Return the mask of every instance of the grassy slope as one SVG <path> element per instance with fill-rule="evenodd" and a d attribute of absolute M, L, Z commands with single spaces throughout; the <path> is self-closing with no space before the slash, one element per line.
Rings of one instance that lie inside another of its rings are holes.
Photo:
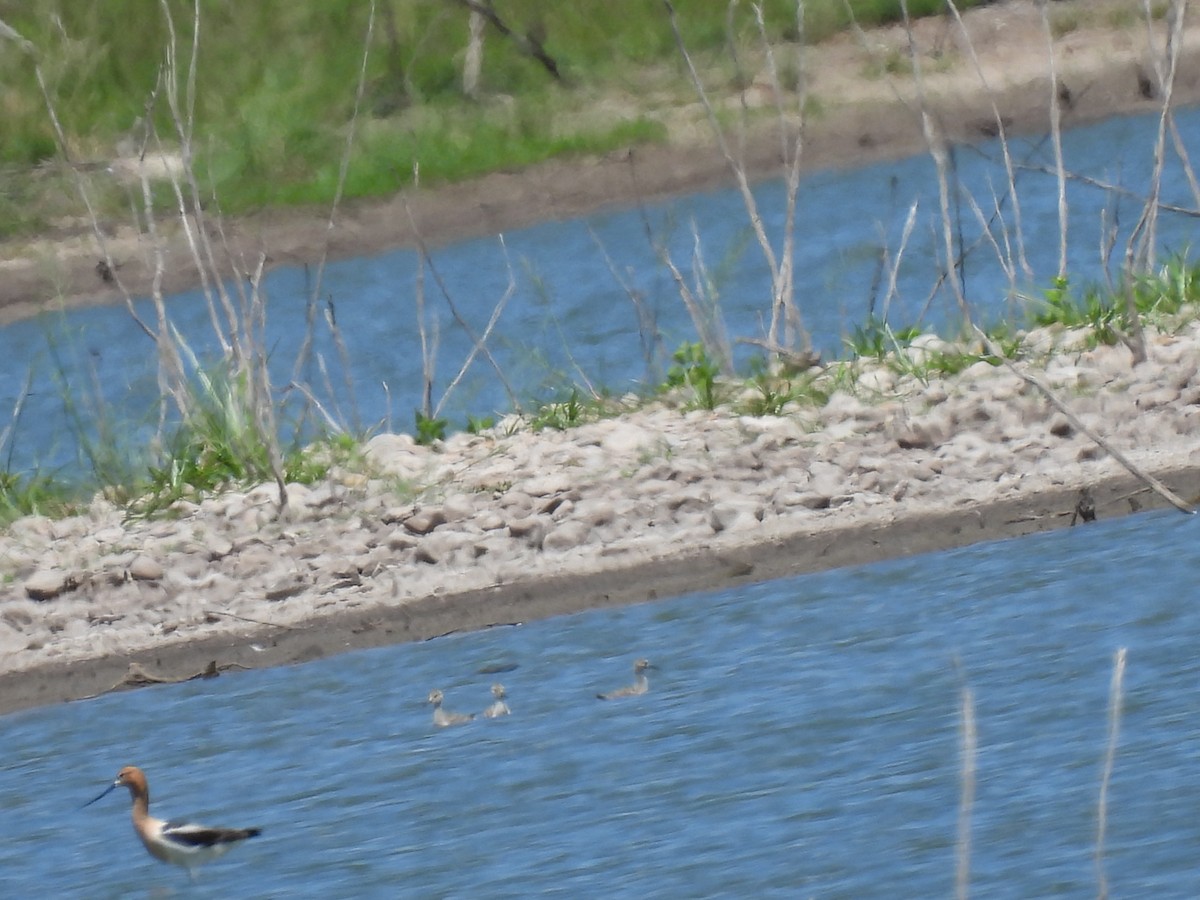
<path fill-rule="evenodd" d="M 494 6 L 515 32 L 538 35 L 564 75 L 561 83 L 496 31 L 488 31 L 482 78 L 483 100 L 471 103 L 460 92 L 468 14 L 457 0 L 380 0 L 369 49 L 364 106 L 346 189 L 351 197 L 387 195 L 410 182 L 417 161 L 425 183 L 453 180 L 573 152 L 597 152 L 663 137 L 663 127 L 636 107 L 652 93 L 670 103 L 671 92 L 659 90 L 665 77 L 680 85 L 680 63 L 664 6 L 659 0 L 618 0 L 597 4 L 548 4 L 538 0 L 503 0 Z M 365 0 L 201 0 L 195 131 L 201 172 L 212 182 L 228 213 L 272 205 L 329 202 L 334 192 L 348 124 L 351 120 L 370 8 Z M 134 125 L 147 111 L 168 145 L 173 132 L 163 93 L 152 103 L 169 33 L 164 7 L 144 0 L 107 0 L 99 2 L 0 0 L 0 18 L 32 43 L 66 134 L 71 161 L 102 162 L 139 145 L 143 132 Z M 61 157 L 28 54 L 0 52 L 0 107 L 6 126 L 0 149 L 0 237 L 42 230 L 55 220 L 78 214 L 69 185 L 51 173 L 30 179 L 28 167 Z M 698 54 L 722 50 L 730 33 L 749 41 L 755 34 L 748 3 L 729 21 L 726 2 L 677 1 L 679 20 L 687 44 Z M 817 40 L 847 23 L 843 0 L 806 0 L 805 39 Z M 796 37 L 795 0 L 764 0 L 766 18 L 773 40 Z M 193 7 L 182 0 L 166 0 L 177 34 L 181 67 L 190 58 Z M 874 24 L 899 17 L 900 0 L 850 0 L 860 23 Z M 623 114 L 605 117 L 578 115 L 612 93 L 635 99 Z M 128 198 L 114 185 L 99 197 L 103 208 L 117 216 L 128 210 Z M 907 0 L 913 16 L 939 12 L 943 0 Z"/>

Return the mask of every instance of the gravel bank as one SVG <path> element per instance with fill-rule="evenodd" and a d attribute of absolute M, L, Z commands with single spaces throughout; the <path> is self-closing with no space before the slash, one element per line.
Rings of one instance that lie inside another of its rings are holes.
<path fill-rule="evenodd" d="M 507 422 L 486 436 L 457 435 L 435 448 L 416 446 L 407 435 L 379 434 L 366 447 L 366 463 L 315 486 L 288 485 L 288 513 L 280 517 L 273 484 L 177 506 L 173 520 L 130 521 L 100 498 L 82 516 L 56 521 L 33 516 L 17 521 L 0 540 L 6 582 L 0 594 L 0 711 L 88 696 L 111 688 L 234 668 L 289 664 L 365 647 L 786 575 L 1068 526 L 1086 487 L 1100 519 L 1164 505 L 1026 381 L 1006 368 L 979 363 L 953 377 L 922 380 L 880 364 L 863 366 L 822 408 L 789 407 L 780 416 L 760 417 L 653 406 L 565 431 L 530 432 Z M 1134 368 L 1124 347 L 1085 348 L 1080 334 L 1051 329 L 1030 333 L 1025 345 L 1041 363 L 1022 363 L 1066 402 L 1086 427 L 1185 497 L 1200 496 L 1200 328 L 1193 324 L 1177 335 L 1150 334 L 1151 361 Z M 933 337 L 918 340 L 910 362 L 940 349 Z"/>

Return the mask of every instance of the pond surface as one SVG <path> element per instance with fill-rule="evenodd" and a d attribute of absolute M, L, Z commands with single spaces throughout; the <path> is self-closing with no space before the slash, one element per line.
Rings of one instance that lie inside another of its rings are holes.
<path fill-rule="evenodd" d="M 1200 608 L 1193 589 L 1200 558 L 1200 521 L 1161 511 L 1005 542 L 347 655 L 289 668 L 226 675 L 216 681 L 153 688 L 0 717 L 5 753 L 0 765 L 0 895 L 59 897 L 749 897 L 888 898 L 953 896 L 960 783 L 960 690 L 965 683 L 974 692 L 979 744 L 970 864 L 973 894 L 982 897 L 1095 897 L 1097 816 L 1114 652 L 1129 648 L 1120 734 L 1109 798 L 1104 862 L 1112 897 L 1200 897 L 1195 848 L 1200 840 L 1200 660 Z M 146 856 L 132 834 L 124 791 L 80 810 L 127 763 L 146 768 L 156 811 L 217 824 L 262 826 L 264 834 L 202 870 L 197 881 Z M 436 731 L 423 700 L 432 687 L 445 689 L 448 709 L 480 711 L 496 676 L 508 686 L 512 716 Z M 631 661 L 644 654 L 657 664 L 648 695 L 605 704 L 593 692 L 629 681 Z"/>
<path fill-rule="evenodd" d="M 564 398 L 574 386 L 647 391 L 662 382 L 675 348 L 698 337 L 669 270 L 656 258 L 655 245 L 666 247 L 693 289 L 713 301 L 739 361 L 745 364 L 756 348 L 739 340 L 764 337 L 769 313 L 769 280 L 738 193 L 724 190 L 522 230 L 436 249 L 425 266 L 412 250 L 333 263 L 325 273 L 318 301 L 312 358 L 297 368 L 313 284 L 311 272 L 292 266 L 272 271 L 265 282 L 269 305 L 266 342 L 277 387 L 300 381 L 343 426 L 410 431 L 422 399 L 423 364 L 417 297 L 423 296 L 433 372 L 432 401 L 453 429 L 533 402 Z M 933 163 L 920 156 L 849 171 L 821 171 L 803 179 L 796 226 L 796 298 L 815 345 L 829 357 L 843 354 L 845 339 L 874 315 L 899 328 L 914 324 L 939 328 L 958 321 L 958 303 L 948 284 L 938 280 L 944 255 Z M 122 307 L 103 307 L 50 315 L 0 328 L 0 409 L 6 419 L 27 393 L 13 437 L 0 453 L 10 469 L 89 473 L 95 464 L 79 444 L 118 445 L 119 457 L 143 453 L 155 431 L 157 390 L 155 349 Z M 1018 233 L 997 143 L 956 149 L 955 223 L 964 249 L 961 283 L 974 317 L 1020 321 L 1058 270 L 1059 227 L 1056 180 L 1039 169 L 1053 162 L 1048 139 L 1013 141 L 1022 224 Z M 1113 191 L 1077 179 L 1069 182 L 1070 271 L 1079 284 L 1103 281 L 1102 236 L 1115 222 L 1117 263 L 1142 202 L 1149 183 L 1156 117 L 1121 117 L 1065 133 L 1064 154 L 1068 171 L 1121 188 Z M 169 315 L 200 359 L 212 360 L 216 345 L 202 295 L 192 292 L 171 298 Z M 762 220 L 778 248 L 784 233 L 784 193 L 777 181 L 756 187 Z M 1195 218 L 1163 212 L 1159 228 L 1163 253 L 1188 250 Z M 1196 208 L 1181 167 L 1170 164 L 1164 182 L 1163 201 Z M 1181 136 L 1195 157 L 1200 138 L 1200 113 L 1179 111 Z M 477 354 L 452 386 L 499 305 L 485 354 Z M 1015 264 L 1020 235 L 1033 274 L 1028 279 Z M 1011 283 L 998 259 L 999 247 L 1017 269 Z M 340 347 L 325 320 L 328 312 L 337 324 Z M 990 222 L 987 240 L 974 212 Z"/>

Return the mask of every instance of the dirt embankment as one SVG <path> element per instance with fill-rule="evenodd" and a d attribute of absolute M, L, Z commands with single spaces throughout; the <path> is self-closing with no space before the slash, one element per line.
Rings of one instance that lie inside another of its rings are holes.
<path fill-rule="evenodd" d="M 969 11 L 962 26 L 947 16 L 918 21 L 911 32 L 921 79 L 914 78 L 908 61 L 909 36 L 902 26 L 841 35 L 805 51 L 804 63 L 810 112 L 804 118 L 803 162 L 807 170 L 852 166 L 924 151 L 921 98 L 943 140 L 970 143 L 999 133 L 1028 134 L 1049 130 L 1051 97 L 1057 95 L 1064 128 L 1116 114 L 1157 111 L 1162 105 L 1155 59 L 1163 54 L 1163 24 L 1157 24 L 1155 46 L 1129 0 L 1067 0 L 1053 4 L 1050 39 L 1034 0 L 1012 0 Z M 321 257 L 342 258 L 416 244 L 417 236 L 434 245 L 730 183 L 729 165 L 717 150 L 700 103 L 685 108 L 656 111 L 668 126 L 670 141 L 597 158 L 555 160 L 523 170 L 495 173 L 465 183 L 405 192 L 389 199 L 344 205 L 330 230 L 328 210 L 273 210 L 224 224 L 227 237 L 251 260 L 264 251 L 273 265 L 313 263 Z M 121 293 L 98 275 L 97 264 L 105 255 L 90 232 L 0 247 L 0 323 L 61 307 L 119 301 Z M 106 246 L 124 286 L 135 295 L 149 292 L 154 261 L 147 241 L 126 227 L 113 229 Z M 770 115 L 759 115 L 744 144 L 744 165 L 753 179 L 769 178 L 780 173 L 780 141 Z M 1172 99 L 1178 106 L 1200 102 L 1200 25 L 1193 24 L 1184 34 Z M 169 239 L 163 286 L 167 293 L 195 286 L 199 277 L 182 238 Z M 739 95 L 713 98 L 728 108 L 772 104 L 772 92 L 761 78 Z"/>

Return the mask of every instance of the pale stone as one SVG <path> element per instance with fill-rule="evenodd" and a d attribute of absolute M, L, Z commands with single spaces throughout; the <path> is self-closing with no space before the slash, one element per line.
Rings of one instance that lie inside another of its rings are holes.
<path fill-rule="evenodd" d="M 164 573 L 163 566 L 153 558 L 145 555 L 137 555 L 129 565 L 129 574 L 132 579 L 145 581 L 162 580 Z"/>
<path fill-rule="evenodd" d="M 26 596 L 33 600 L 42 601 L 54 599 L 74 587 L 74 579 L 68 573 L 56 570 L 43 570 L 34 573 L 24 583 L 24 589 Z"/>
<path fill-rule="evenodd" d="M 572 487 L 571 480 L 565 472 L 558 472 L 525 480 L 520 483 L 521 490 L 533 497 L 541 497 L 566 492 Z"/>
<path fill-rule="evenodd" d="M 546 533 L 543 540 L 543 548 L 548 551 L 560 552 L 578 547 L 584 544 L 591 530 L 587 523 L 575 520 L 560 523 Z"/>
<path fill-rule="evenodd" d="M 446 522 L 446 517 L 440 508 L 422 510 L 410 516 L 403 521 L 403 527 L 413 534 L 426 535 Z"/>

